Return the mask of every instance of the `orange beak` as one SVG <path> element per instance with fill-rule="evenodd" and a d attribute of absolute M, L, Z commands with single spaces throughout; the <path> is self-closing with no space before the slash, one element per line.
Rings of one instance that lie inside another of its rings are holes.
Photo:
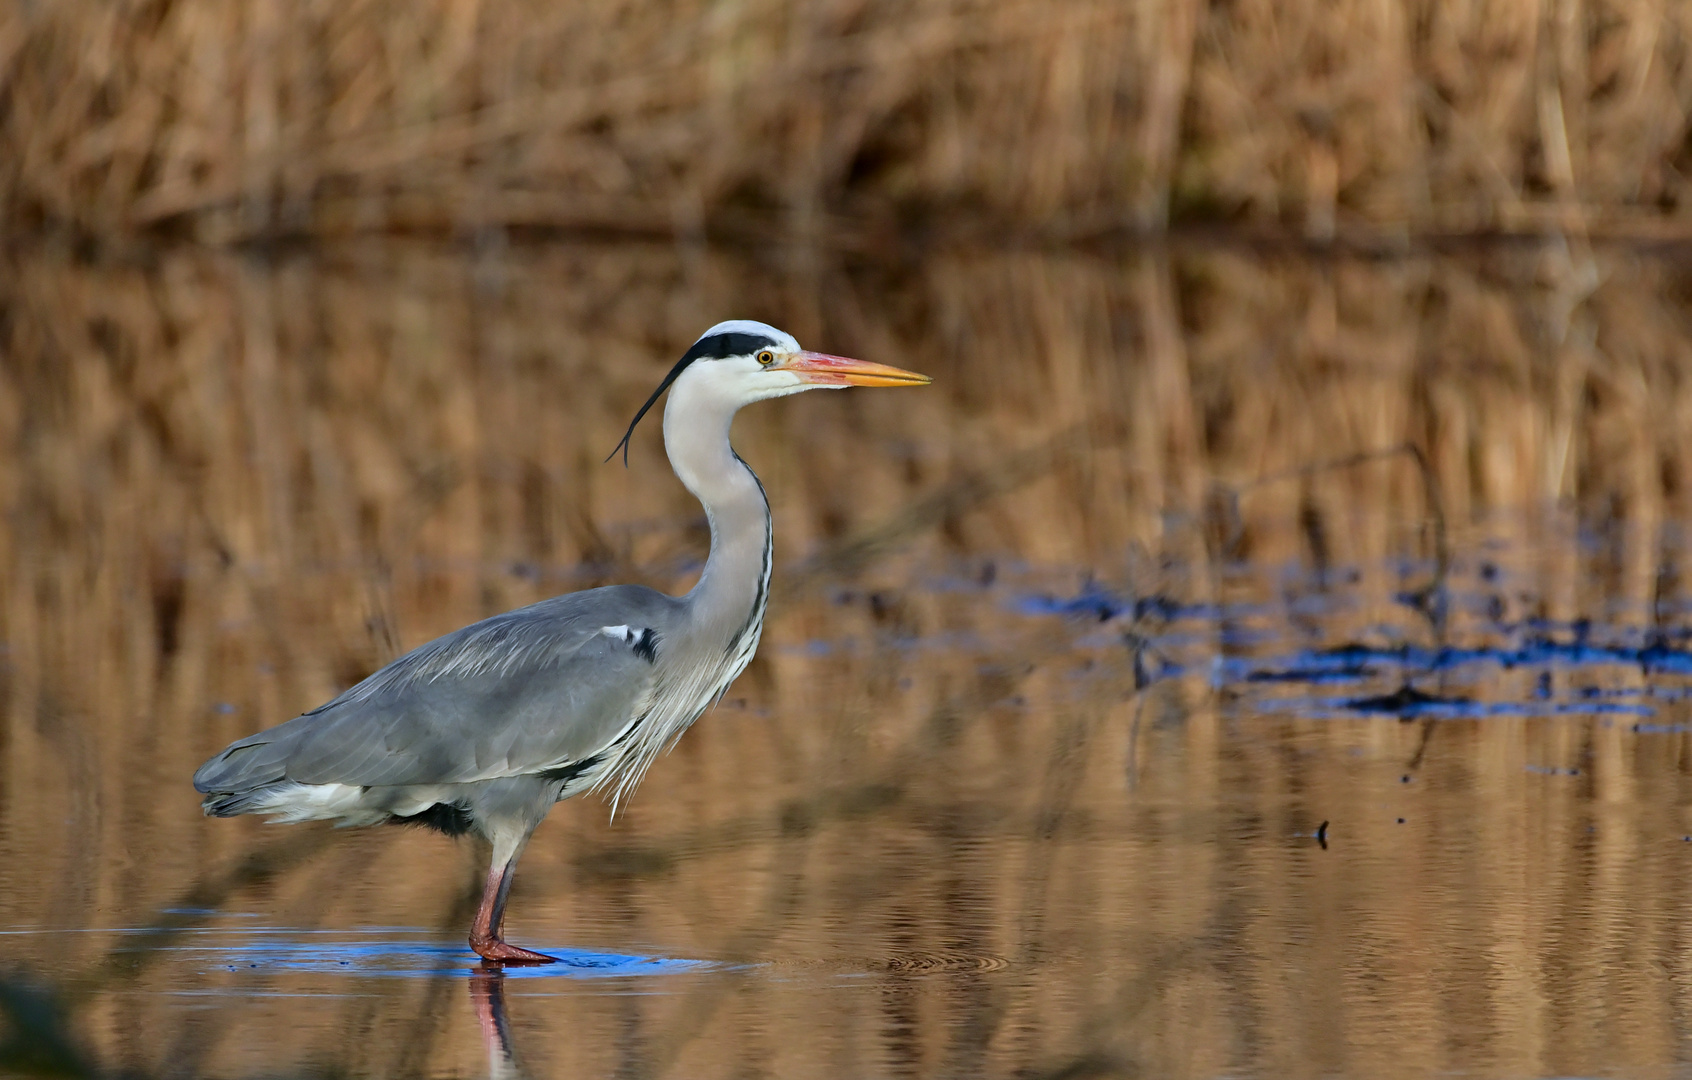
<path fill-rule="evenodd" d="M 799 373 L 805 382 L 820 386 L 867 386 L 872 387 L 925 385 L 932 381 L 928 376 L 886 365 L 814 352 L 802 351 L 793 355 L 784 366 L 789 370 Z"/>

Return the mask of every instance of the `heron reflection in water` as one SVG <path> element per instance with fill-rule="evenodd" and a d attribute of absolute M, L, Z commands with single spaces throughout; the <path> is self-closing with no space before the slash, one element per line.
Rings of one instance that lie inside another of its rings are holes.
<path fill-rule="evenodd" d="M 208 816 L 265 814 L 286 822 L 337 818 L 343 824 L 420 823 L 454 836 L 473 831 L 492 844 L 492 859 L 469 938 L 472 949 L 489 961 L 547 963 L 555 958 L 503 941 L 503 917 L 516 863 L 528 839 L 554 803 L 584 791 L 606 790 L 615 804 L 630 794 L 654 759 L 725 692 L 755 654 L 765 614 L 773 557 L 772 519 L 763 487 L 729 442 L 731 419 L 745 404 L 819 388 L 922 385 L 928 377 L 892 367 L 802 350 L 793 337 L 764 323 L 731 320 L 712 327 L 690 347 L 638 411 L 618 447 L 625 456 L 637 423 L 668 388 L 662 431 L 675 474 L 705 507 L 711 534 L 710 554 L 695 588 L 679 598 L 636 585 L 609 586 L 560 596 L 467 626 L 402 656 L 319 708 L 230 745 L 200 767 L 192 779 Z"/>
<path fill-rule="evenodd" d="M 517 1058 L 511 1034 L 504 993 L 504 972 L 501 964 L 480 964 L 473 972 L 469 982 L 470 995 L 489 1062 L 488 1073 L 491 1080 L 521 1080 L 527 1075 Z"/>

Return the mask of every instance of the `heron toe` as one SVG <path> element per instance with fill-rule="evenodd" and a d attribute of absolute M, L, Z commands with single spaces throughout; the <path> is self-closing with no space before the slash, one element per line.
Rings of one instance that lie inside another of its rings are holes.
<path fill-rule="evenodd" d="M 559 962 L 557 958 L 510 944 L 499 938 L 480 939 L 472 935 L 469 941 L 472 948 L 478 955 L 487 960 L 500 963 L 539 964 L 549 964 Z"/>

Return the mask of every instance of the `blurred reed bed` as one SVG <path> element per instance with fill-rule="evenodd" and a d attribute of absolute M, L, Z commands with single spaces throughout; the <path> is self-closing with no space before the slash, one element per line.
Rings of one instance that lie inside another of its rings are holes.
<path fill-rule="evenodd" d="M 1276 567 L 1355 569 L 1354 598 L 1324 629 L 1343 640 L 1389 622 L 1431 635 L 1394 594 L 1433 570 L 1437 508 L 1460 552 L 1503 527 L 1522 596 L 1550 618 L 1645 611 L 1670 589 L 1691 461 L 1684 270 L 1625 251 L 1548 244 L 1456 258 L 1294 260 L 1223 248 L 1153 249 L 1125 258 L 963 251 L 897 270 L 785 248 L 755 257 L 626 243 L 452 251 L 416 244 L 334 247 L 264 260 L 195 248 L 160 249 L 138 264 L 11 254 L 0 279 L 0 643 L 0 924 L 64 930 L 189 922 L 230 907 L 284 927 L 423 926 L 456 936 L 480 868 L 473 849 L 414 832 L 288 829 L 201 820 L 188 773 L 226 740 L 294 715 L 426 638 L 495 611 L 608 579 L 683 587 L 706 542 L 698 508 L 667 472 L 655 423 L 636 436 L 631 471 L 602 461 L 634 409 L 693 334 L 728 312 L 775 319 L 809 344 L 932 372 L 928 391 L 808 396 L 746 413 L 736 439 L 774 500 L 781 571 L 764 650 L 722 708 L 689 733 L 615 825 L 591 799 L 560 807 L 523 864 L 521 919 L 577 945 L 878 971 L 879 994 L 722 978 L 670 995 L 564 995 L 528 1034 L 528 1055 L 560 1073 L 858 1075 L 884 1065 L 972 1075 L 1419 1074 L 1474 1064 L 1451 1049 L 1479 1038 L 1505 1063 L 1565 1072 L 1669 1060 L 1689 1010 L 1676 898 L 1692 881 L 1652 843 L 1683 834 L 1685 734 L 1645 744 L 1590 717 L 1428 725 L 1259 716 L 1192 678 L 1137 693 L 1127 650 L 1080 640 L 1088 628 L 1020 613 L 1018 589 L 1074 590 L 1095 577 L 1123 594 L 1290 605 Z M 171 985 L 113 934 L 55 936 L 50 962 L 71 989 L 97 1057 L 137 1072 L 421 1071 L 475 1068 L 478 1035 L 458 997 L 429 982 L 362 982 L 355 1000 L 291 994 L 287 973 L 265 976 L 263 996 L 183 1022 L 170 995 L 240 986 L 216 970 Z M 1437 820 L 1398 832 L 1379 792 L 1407 769 L 1439 799 Z M 1313 862 L 1308 833 L 1330 816 L 1351 862 Z M 1412 442 L 1424 450 L 1433 485 L 1403 455 L 1319 467 Z M 1523 765 L 1580 761 L 1585 780 L 1549 783 Z M 1452 926 L 1491 951 L 1447 947 Z M 280 1050 L 250 1033 L 301 1032 Z"/>
<path fill-rule="evenodd" d="M 189 0 L 60 0 L 0 8 L 0 219 L 14 229 L 53 221 L 102 234 L 171 227 L 207 239 L 530 226 L 741 235 L 753 225 L 872 244 L 965 222 L 1066 236 L 1122 227 L 1157 231 L 1172 218 L 1289 227 L 1313 237 L 1558 230 L 1685 235 L 1689 204 L 1692 11 L 1665 0 L 1530 0 L 1452 5 L 1431 0 L 1032 2 L 842 0 L 555 4 L 537 0 L 363 0 L 357 3 Z"/>

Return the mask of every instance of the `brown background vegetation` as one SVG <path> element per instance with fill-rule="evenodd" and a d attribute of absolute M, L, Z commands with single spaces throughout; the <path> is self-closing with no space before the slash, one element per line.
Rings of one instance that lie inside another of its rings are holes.
<path fill-rule="evenodd" d="M 10 227 L 56 221 L 103 233 L 176 227 L 206 239 L 536 225 L 735 235 L 755 222 L 805 234 L 866 238 L 971 221 L 1064 236 L 1120 227 L 1157 230 L 1171 219 L 1287 226 L 1313 237 L 1564 229 L 1685 235 L 1691 204 L 1692 10 L 1673 0 L 1228 0 L 1039 0 L 856 0 L 550 3 L 545 0 L 360 0 L 353 2 L 174 0 L 13 0 L 0 7 L 0 218 Z"/>

